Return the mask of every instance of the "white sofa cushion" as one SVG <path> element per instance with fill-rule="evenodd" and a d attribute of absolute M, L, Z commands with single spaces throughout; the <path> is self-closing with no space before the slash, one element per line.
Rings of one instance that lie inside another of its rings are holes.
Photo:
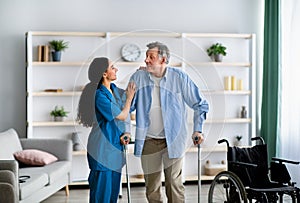
<path fill-rule="evenodd" d="M 37 192 L 49 184 L 48 179 L 48 175 L 45 173 L 41 172 L 39 173 L 23 173 L 25 174 L 20 173 L 20 176 L 24 175 L 27 176 L 27 175 L 31 177 L 24 181 L 26 182 L 24 182 L 19 184 L 20 188 L 19 192 L 20 196 L 20 200 L 24 199 L 32 194 Z"/>
<path fill-rule="evenodd" d="M 0 159 L 6 159 L 13 160 L 15 159 L 13 155 L 15 152 L 23 150 L 17 133 L 14 129 L 9 129 L 5 131 L 0 133 Z"/>
<path fill-rule="evenodd" d="M 71 162 L 69 161 L 58 161 L 42 167 L 30 167 L 20 168 L 19 172 L 21 176 L 22 175 L 28 175 L 38 173 L 44 173 L 48 175 L 48 183 L 51 184 L 55 183 L 57 181 L 66 174 L 66 172 L 71 170 Z"/>

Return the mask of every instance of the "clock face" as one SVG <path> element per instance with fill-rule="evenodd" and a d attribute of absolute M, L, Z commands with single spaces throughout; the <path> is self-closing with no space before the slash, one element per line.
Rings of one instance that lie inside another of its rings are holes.
<path fill-rule="evenodd" d="M 125 61 L 134 62 L 132 61 L 137 61 L 141 54 L 141 50 L 140 49 L 137 45 L 133 44 L 126 44 L 122 47 L 121 51 L 121 55 L 122 57 Z"/>

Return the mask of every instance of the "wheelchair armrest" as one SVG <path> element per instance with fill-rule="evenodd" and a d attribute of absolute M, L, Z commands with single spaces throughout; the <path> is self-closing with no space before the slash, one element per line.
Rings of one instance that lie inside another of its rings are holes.
<path fill-rule="evenodd" d="M 298 165 L 300 162 L 298 161 L 294 161 L 280 158 L 274 157 L 272 157 L 273 162 L 274 161 L 278 161 L 280 163 L 285 163 L 294 164 Z"/>
<path fill-rule="evenodd" d="M 239 162 L 229 161 L 228 163 L 235 165 L 240 166 L 247 168 L 252 167 L 257 167 L 257 164 L 248 163 L 244 162 Z"/>

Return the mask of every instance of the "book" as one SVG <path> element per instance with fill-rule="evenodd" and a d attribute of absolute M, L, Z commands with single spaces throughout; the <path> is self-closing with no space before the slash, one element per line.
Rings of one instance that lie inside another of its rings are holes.
<path fill-rule="evenodd" d="M 38 56 L 37 61 L 40 62 L 49 62 L 49 57 L 50 59 L 49 53 L 50 55 L 50 47 L 47 45 L 39 45 L 37 46 L 38 52 Z"/>
<path fill-rule="evenodd" d="M 39 45 L 37 46 L 38 50 L 38 60 L 36 61 L 41 62 L 42 60 L 42 52 L 43 46 L 41 45 Z"/>
<path fill-rule="evenodd" d="M 43 62 L 48 62 L 49 60 L 49 46 L 48 45 L 44 45 L 43 48 Z"/>
<path fill-rule="evenodd" d="M 46 89 L 43 91 L 48 92 L 63 92 L 63 89 Z"/>

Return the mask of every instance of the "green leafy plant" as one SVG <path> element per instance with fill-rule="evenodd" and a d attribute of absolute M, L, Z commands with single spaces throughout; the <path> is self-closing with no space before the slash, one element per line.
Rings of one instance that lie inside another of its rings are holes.
<path fill-rule="evenodd" d="M 68 48 L 69 42 L 65 42 L 64 40 L 51 40 L 53 41 L 49 41 L 49 44 L 51 48 L 55 51 L 63 51 Z"/>
<path fill-rule="evenodd" d="M 50 113 L 51 116 L 58 117 L 67 117 L 67 114 L 70 112 L 65 111 L 63 106 L 60 107 L 56 106 L 55 105 L 54 111 L 53 109 Z"/>
<path fill-rule="evenodd" d="M 226 47 L 224 46 L 220 43 L 216 43 L 212 45 L 207 49 L 207 53 L 209 56 L 221 54 L 221 55 L 226 56 L 227 52 L 226 54 Z"/>

